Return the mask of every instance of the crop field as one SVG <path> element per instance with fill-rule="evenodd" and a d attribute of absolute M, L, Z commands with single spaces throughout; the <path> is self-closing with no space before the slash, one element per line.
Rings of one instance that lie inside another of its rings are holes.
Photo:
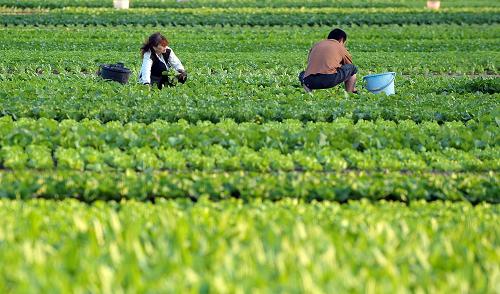
<path fill-rule="evenodd" d="M 175 1 L 132 0 L 130 10 L 114 10 L 111 0 L 0 0 L 0 265 L 0 293 L 472 293 L 498 293 L 500 289 L 500 2 L 488 0 L 444 0 L 438 12 L 425 8 L 425 1 L 401 0 L 315 0 L 203 0 Z M 342 87 L 305 93 L 296 76 L 306 67 L 308 50 L 337 26 L 348 32 L 348 48 L 358 69 L 358 94 L 348 94 Z M 139 50 L 145 38 L 158 31 L 163 33 L 189 73 L 187 84 L 160 90 L 136 83 L 142 60 Z M 373 94 L 363 87 L 363 75 L 396 71 L 396 95 Z M 95 74 L 101 64 L 122 62 L 133 71 L 128 85 L 103 80 Z"/>

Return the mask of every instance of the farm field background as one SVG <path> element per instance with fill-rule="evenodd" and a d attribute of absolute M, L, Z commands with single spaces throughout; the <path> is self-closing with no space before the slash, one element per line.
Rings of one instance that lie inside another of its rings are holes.
<path fill-rule="evenodd" d="M 0 1 L 0 215 L 0 262 L 9 266 L 0 269 L 0 292 L 211 292 L 220 293 L 249 292 L 455 292 L 496 293 L 500 287 L 500 211 L 500 77 L 500 4 L 495 1 L 443 1 L 440 11 L 425 10 L 425 1 L 298 1 L 294 0 L 264 1 L 132 1 L 130 10 L 114 10 L 111 1 L 94 0 Z M 305 94 L 296 77 L 305 68 L 309 48 L 337 25 L 349 34 L 347 46 L 357 67 L 359 95 L 347 95 L 342 87 Z M 157 30 L 165 34 L 189 73 L 187 84 L 158 91 L 136 83 L 141 60 L 138 50 L 146 37 Z M 362 75 L 396 71 L 396 95 L 374 95 L 362 88 Z M 103 81 L 95 75 L 100 64 L 122 62 L 133 71 L 128 85 Z"/>

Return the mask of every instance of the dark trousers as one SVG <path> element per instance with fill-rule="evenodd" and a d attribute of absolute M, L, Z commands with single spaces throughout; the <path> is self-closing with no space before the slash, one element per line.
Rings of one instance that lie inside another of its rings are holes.
<path fill-rule="evenodd" d="M 304 84 L 310 89 L 324 89 L 331 88 L 341 83 L 346 81 L 355 74 L 357 73 L 357 67 L 352 64 L 345 64 L 340 67 L 335 74 L 316 74 L 310 75 L 304 78 L 304 70 L 299 75 L 299 81 Z"/>
<path fill-rule="evenodd" d="M 179 75 L 174 78 L 176 80 L 171 80 L 167 75 L 159 77 L 157 76 L 151 76 L 151 84 L 153 85 L 157 85 L 157 86 L 160 90 L 165 86 L 170 87 L 175 86 L 177 82 L 184 84 L 187 80 L 187 75 L 182 75 L 184 76 Z"/>
<path fill-rule="evenodd" d="M 151 85 L 156 85 L 160 91 L 163 87 L 164 86 L 171 86 L 170 80 L 169 80 L 168 76 L 164 75 L 166 76 L 151 76 Z"/>

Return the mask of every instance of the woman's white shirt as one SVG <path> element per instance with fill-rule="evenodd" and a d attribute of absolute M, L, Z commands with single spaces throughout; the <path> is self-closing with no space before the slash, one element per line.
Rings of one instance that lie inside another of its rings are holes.
<path fill-rule="evenodd" d="M 150 77 L 151 75 L 151 69 L 153 64 L 153 60 L 151 58 L 151 54 L 156 54 L 149 51 L 144 53 L 143 60 L 140 73 L 139 74 L 139 82 L 143 84 L 151 83 Z M 157 55 L 158 59 L 166 65 L 167 69 L 169 69 L 172 67 L 177 71 L 184 71 L 184 68 L 181 62 L 170 47 L 166 48 L 171 50 L 169 57 L 168 62 L 165 61 L 162 54 L 158 56 Z"/>

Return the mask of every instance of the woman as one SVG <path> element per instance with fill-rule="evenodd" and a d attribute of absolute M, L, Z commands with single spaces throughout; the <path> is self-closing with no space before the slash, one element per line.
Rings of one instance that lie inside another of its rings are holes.
<path fill-rule="evenodd" d="M 170 68 L 174 68 L 179 74 L 176 78 L 183 84 L 187 78 L 187 74 L 181 62 L 174 53 L 171 48 L 168 47 L 169 43 L 165 37 L 159 33 L 153 33 L 148 39 L 141 48 L 141 53 L 143 60 L 139 77 L 139 81 L 143 84 L 156 84 L 160 90 L 165 85 L 170 85 L 168 77 L 166 74 Z"/>

